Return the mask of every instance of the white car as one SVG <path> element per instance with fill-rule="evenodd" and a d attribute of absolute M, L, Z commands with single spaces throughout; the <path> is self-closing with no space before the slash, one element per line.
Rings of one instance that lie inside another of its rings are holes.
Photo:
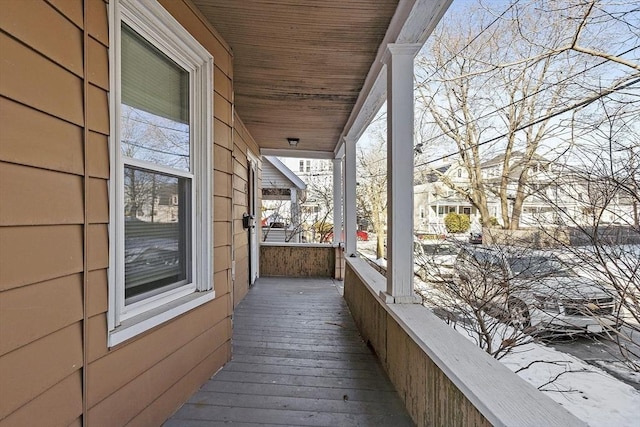
<path fill-rule="evenodd" d="M 460 249 L 460 245 L 444 241 L 424 241 L 416 240 L 414 243 L 414 261 L 416 274 L 424 281 L 439 282 L 452 280 L 454 273 L 454 266 L 456 258 Z"/>
<path fill-rule="evenodd" d="M 618 303 L 613 295 L 604 284 L 591 278 L 578 276 L 574 271 L 552 254 L 522 250 L 506 249 L 488 249 L 476 247 L 465 247 L 456 260 L 456 275 L 455 282 L 459 293 L 475 306 L 497 307 L 502 312 L 507 313 L 510 324 L 528 331 L 557 331 L 567 334 L 583 332 L 598 333 L 620 327 L 621 323 L 615 315 Z"/>

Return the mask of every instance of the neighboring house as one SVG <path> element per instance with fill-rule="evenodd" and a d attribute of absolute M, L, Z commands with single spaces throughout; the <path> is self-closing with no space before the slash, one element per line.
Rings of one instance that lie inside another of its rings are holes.
<path fill-rule="evenodd" d="M 306 199 L 306 184 L 277 157 L 264 156 L 262 172 L 262 206 L 261 210 L 262 234 L 262 240 L 266 242 L 282 242 L 301 243 L 301 208 Z"/>
<path fill-rule="evenodd" d="M 456 163 L 440 167 L 425 178 L 426 183 L 414 186 L 414 225 L 418 234 L 446 234 L 444 219 L 448 213 L 468 214 L 472 222 L 472 227 L 479 228 L 479 215 L 476 208 L 462 195 L 451 187 L 451 185 L 463 189 L 468 188 L 469 184 L 467 170 L 460 164 Z M 495 207 L 491 204 L 490 209 Z"/>
<path fill-rule="evenodd" d="M 331 160 L 320 159 L 282 158 L 282 162 L 295 172 L 305 183 L 307 187 L 305 201 L 301 204 L 300 217 L 301 221 L 304 222 L 306 231 L 304 236 L 306 241 L 310 242 L 317 241 L 323 236 L 327 236 L 333 225 L 333 166 Z"/>
<path fill-rule="evenodd" d="M 634 211 L 633 198 L 619 189 L 601 212 L 596 212 L 593 204 L 603 206 L 602 194 L 598 194 L 604 184 L 595 182 L 585 173 L 580 173 L 567 167 L 563 167 L 537 154 L 528 171 L 528 177 L 520 222 L 521 228 L 536 227 L 543 225 L 575 225 L 579 226 L 592 225 L 597 215 L 602 224 L 634 225 Z M 418 233 L 444 233 L 444 217 L 450 212 L 469 215 L 472 223 L 472 228 L 479 228 L 479 213 L 466 198 L 452 187 L 463 189 L 469 188 L 470 184 L 467 171 L 461 163 L 453 163 L 432 173 L 425 179 L 426 183 L 414 186 L 414 224 Z M 481 172 L 487 193 L 488 206 L 490 214 L 497 219 L 499 223 L 503 223 L 499 196 L 499 188 L 503 170 L 504 155 L 499 155 L 481 163 Z M 507 187 L 508 210 L 511 212 L 516 195 L 517 183 L 523 167 L 523 153 L 515 151 L 512 155 Z"/>

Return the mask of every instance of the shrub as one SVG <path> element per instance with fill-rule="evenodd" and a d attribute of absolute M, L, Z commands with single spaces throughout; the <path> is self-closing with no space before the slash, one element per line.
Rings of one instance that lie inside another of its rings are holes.
<path fill-rule="evenodd" d="M 468 215 L 462 214 L 452 213 L 447 214 L 444 220 L 446 229 L 450 233 L 463 233 L 467 232 L 470 228 L 470 219 Z"/>

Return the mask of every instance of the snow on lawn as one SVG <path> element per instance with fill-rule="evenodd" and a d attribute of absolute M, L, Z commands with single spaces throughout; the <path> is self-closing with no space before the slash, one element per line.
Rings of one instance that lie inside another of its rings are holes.
<path fill-rule="evenodd" d="M 613 377 L 604 371 L 568 354 L 555 350 L 540 343 L 530 342 L 518 346 L 499 360 L 506 366 L 578 417 L 593 427 L 636 427 L 640 426 L 640 391 Z M 456 329 L 463 335 L 473 340 L 469 332 L 457 325 Z"/>
<path fill-rule="evenodd" d="M 537 387 L 568 410 L 591 426 L 631 426 L 638 427 L 640 423 L 640 392 L 598 368 L 572 356 L 537 343 L 528 343 L 500 360 L 514 372 L 536 361 L 550 361 L 554 363 L 534 363 L 527 368 L 520 371 L 518 375 Z M 544 385 L 556 377 L 552 383 Z"/>

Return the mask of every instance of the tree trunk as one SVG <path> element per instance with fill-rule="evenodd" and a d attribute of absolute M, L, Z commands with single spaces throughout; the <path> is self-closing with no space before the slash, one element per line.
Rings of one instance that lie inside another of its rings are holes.
<path fill-rule="evenodd" d="M 529 169 L 528 167 L 524 167 L 520 174 L 514 203 L 511 215 L 511 218 L 508 229 L 511 230 L 518 230 L 524 202 L 525 198 L 525 190 L 528 180 L 528 173 Z"/>
<path fill-rule="evenodd" d="M 384 258 L 384 243 L 385 235 L 381 233 L 377 233 L 376 238 L 377 242 L 376 243 L 376 258 L 379 259 Z"/>

